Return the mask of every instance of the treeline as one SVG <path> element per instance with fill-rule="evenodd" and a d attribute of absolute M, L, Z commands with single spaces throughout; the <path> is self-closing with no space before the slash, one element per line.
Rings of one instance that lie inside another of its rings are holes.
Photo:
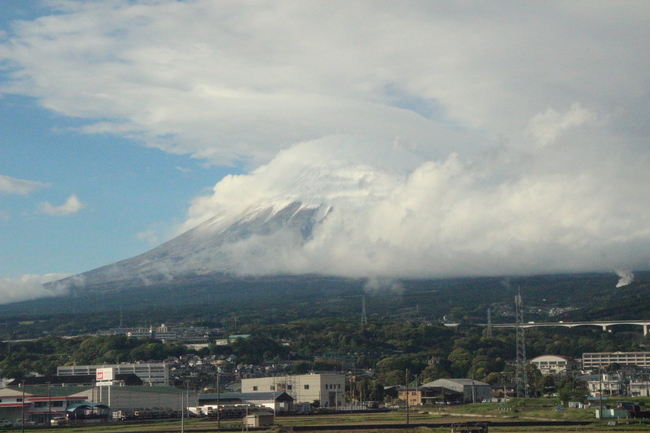
<path fill-rule="evenodd" d="M 161 342 L 148 339 L 142 339 L 128 338 L 124 336 L 108 336 L 73 338 L 63 338 L 50 336 L 33 341 L 3 342 L 0 357 L 0 370 L 3 377 L 20 378 L 31 373 L 36 373 L 46 375 L 54 375 L 58 366 L 68 365 L 105 364 L 166 359 L 170 356 L 179 356 L 187 353 L 185 346 L 178 344 L 165 344 Z"/>
<path fill-rule="evenodd" d="M 412 381 L 422 383 L 445 377 L 469 377 L 493 383 L 510 381 L 514 379 L 513 361 L 516 357 L 515 335 L 514 330 L 494 330 L 492 337 L 488 337 L 484 326 L 461 326 L 452 329 L 443 325 L 401 321 L 372 322 L 361 329 L 357 322 L 343 319 L 304 319 L 283 325 L 245 325 L 241 331 L 270 339 L 290 341 L 290 354 L 295 358 L 302 359 L 308 365 L 317 365 L 318 369 L 344 369 L 352 364 L 357 369 L 374 369 L 377 377 L 384 386 L 404 384 L 406 369 L 412 374 Z M 648 342 L 648 337 L 643 336 L 640 329 L 620 332 L 604 332 L 598 328 L 559 328 L 534 328 L 526 330 L 527 350 L 528 359 L 545 354 L 568 356 L 579 359 L 583 352 L 637 351 L 643 349 Z M 533 381 L 540 378 L 533 370 L 530 375 Z M 270 360 L 273 354 L 267 352 L 262 358 Z M 541 388 L 546 385 L 541 383 L 534 386 Z"/>
<path fill-rule="evenodd" d="M 372 393 L 383 386 L 404 384 L 408 370 L 410 383 L 423 383 L 445 377 L 468 377 L 493 383 L 512 381 L 514 376 L 512 362 L 515 357 L 515 335 L 512 329 L 495 329 L 492 337 L 486 336 L 486 327 L 465 325 L 454 328 L 415 321 L 372 321 L 362 328 L 358 321 L 340 318 L 313 318 L 296 320 L 281 324 L 248 323 L 239 327 L 236 333 L 253 335 L 227 346 L 210 345 L 199 351 L 189 352 L 201 355 L 236 356 L 237 363 L 259 365 L 271 362 L 288 364 L 287 373 L 299 374 L 314 370 L 375 371 L 372 380 L 359 379 L 360 392 Z M 188 350 L 181 344 L 114 336 L 67 338 L 50 336 L 36 340 L 0 344 L 0 370 L 3 377 L 20 378 L 30 373 L 55 374 L 57 366 L 76 364 L 107 364 L 142 361 L 161 361 L 169 357 L 187 354 Z M 644 349 L 649 339 L 642 336 L 640 329 L 620 332 L 604 332 L 598 328 L 535 328 L 526 330 L 527 354 L 529 359 L 544 354 L 562 355 L 577 358 L 584 352 L 634 351 Z M 531 368 L 529 375 L 531 389 L 540 392 L 545 388 L 555 385 Z"/>

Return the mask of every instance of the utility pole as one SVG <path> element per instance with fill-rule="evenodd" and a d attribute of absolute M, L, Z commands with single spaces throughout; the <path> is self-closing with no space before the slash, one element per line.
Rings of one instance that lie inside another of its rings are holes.
<path fill-rule="evenodd" d="M 409 379 L 409 371 L 410 370 L 406 369 L 405 377 L 406 387 L 406 424 L 408 425 L 410 420 L 409 419 L 409 383 L 408 385 Z"/>
<path fill-rule="evenodd" d="M 48 418 L 47 425 L 50 426 L 51 424 L 51 384 L 48 380 L 47 384 L 48 386 Z"/>
<path fill-rule="evenodd" d="M 472 379 L 472 403 L 476 403 L 476 392 L 474 379 Z"/>
<path fill-rule="evenodd" d="M 180 398 L 181 396 L 181 433 L 184 433 L 184 393 L 181 393 Z"/>
<path fill-rule="evenodd" d="M 515 326 L 516 332 L 516 353 L 517 357 L 516 362 L 516 376 L 515 380 L 517 388 L 517 396 L 527 398 L 528 394 L 527 385 L 526 356 L 525 337 L 523 325 L 523 305 L 519 288 L 515 298 L 516 314 L 516 322 Z"/>
<path fill-rule="evenodd" d="M 603 387 L 603 380 L 602 366 L 599 366 L 599 388 L 600 386 L 599 395 L 599 419 L 603 419 L 603 412 L 602 414 L 603 408 L 603 401 L 602 397 Z"/>
<path fill-rule="evenodd" d="M 21 429 L 22 433 L 24 433 L 25 429 L 25 412 L 24 414 L 25 408 L 25 380 L 21 381 L 22 392 L 21 409 Z"/>
<path fill-rule="evenodd" d="M 220 429 L 220 374 L 221 368 L 217 366 L 217 429 Z"/>

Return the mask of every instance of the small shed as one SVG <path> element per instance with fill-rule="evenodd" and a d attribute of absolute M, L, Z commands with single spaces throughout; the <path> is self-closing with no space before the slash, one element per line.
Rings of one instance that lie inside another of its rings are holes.
<path fill-rule="evenodd" d="M 273 414 L 267 413 L 257 413 L 248 415 L 243 418 L 244 426 L 247 427 L 263 427 L 272 426 L 274 423 L 274 418 Z"/>
<path fill-rule="evenodd" d="M 601 419 L 623 419 L 628 418 L 629 413 L 627 409 L 603 409 L 601 414 L 600 409 L 596 409 L 595 414 L 596 412 L 596 418 Z"/>

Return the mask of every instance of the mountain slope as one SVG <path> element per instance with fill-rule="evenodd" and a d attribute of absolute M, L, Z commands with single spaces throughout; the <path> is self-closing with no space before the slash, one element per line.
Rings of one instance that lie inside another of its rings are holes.
<path fill-rule="evenodd" d="M 327 215 L 328 207 L 305 207 L 299 202 L 292 202 L 282 209 L 275 209 L 270 206 L 247 213 L 224 229 L 215 223 L 220 217 L 215 217 L 169 241 L 141 255 L 83 273 L 79 275 L 52 283 L 67 285 L 74 293 L 93 291 L 109 292 L 134 287 L 143 287 L 170 282 L 175 279 L 185 279 L 212 274 L 246 274 L 250 275 L 263 274 L 263 269 L 255 269 L 257 251 L 274 248 L 273 240 L 281 237 L 285 241 L 290 240 L 289 244 L 299 246 L 309 239 L 315 226 Z M 236 246 L 243 243 L 256 244 L 255 248 L 238 249 Z"/>

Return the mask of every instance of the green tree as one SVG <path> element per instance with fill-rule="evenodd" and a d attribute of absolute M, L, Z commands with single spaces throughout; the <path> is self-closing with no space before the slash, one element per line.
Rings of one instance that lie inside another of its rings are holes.
<path fill-rule="evenodd" d="M 569 401 L 578 401 L 586 403 L 589 392 L 587 385 L 573 376 L 566 376 L 557 383 L 557 393 L 558 397 L 566 407 Z"/>
<path fill-rule="evenodd" d="M 473 357 L 470 351 L 466 349 L 461 347 L 454 350 L 449 354 L 448 359 L 451 363 L 452 374 L 456 377 L 466 377 L 472 365 L 472 361 Z"/>
<path fill-rule="evenodd" d="M 424 384 L 428 382 L 434 381 L 441 378 L 451 378 L 451 373 L 444 368 L 438 364 L 435 364 L 427 366 L 420 375 L 420 382 Z"/>

